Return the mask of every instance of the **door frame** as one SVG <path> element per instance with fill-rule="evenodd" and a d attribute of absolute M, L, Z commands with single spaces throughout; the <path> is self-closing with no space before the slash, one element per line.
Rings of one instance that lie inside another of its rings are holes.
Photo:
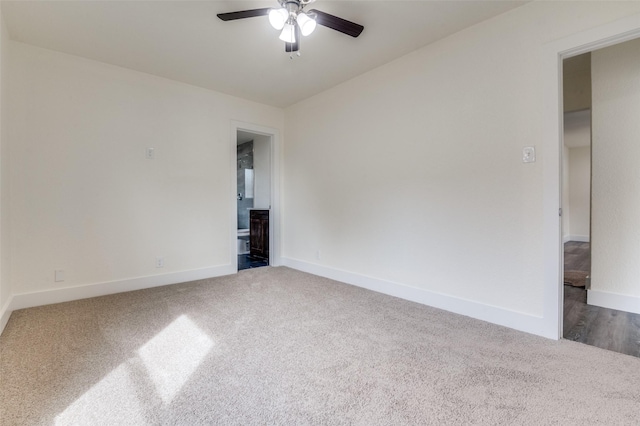
<path fill-rule="evenodd" d="M 543 76 L 545 82 L 544 105 L 550 106 L 545 112 L 545 122 L 550 124 L 544 127 L 544 144 L 543 160 L 545 165 L 544 178 L 544 266 L 544 306 L 542 334 L 557 340 L 563 337 L 563 307 L 564 297 L 563 272 L 564 258 L 562 232 L 562 219 L 559 213 L 562 203 L 564 125 L 563 102 L 563 60 L 572 57 L 640 37 L 640 14 L 635 14 L 546 44 L 543 68 L 546 72 Z"/>
<path fill-rule="evenodd" d="M 269 230 L 269 266 L 280 266 L 281 262 L 280 251 L 281 242 L 280 235 L 280 169 L 281 141 L 279 129 L 238 121 L 232 119 L 230 129 L 230 156 L 231 186 L 230 191 L 231 209 L 229 225 L 230 231 L 229 235 L 231 264 L 236 273 L 238 272 L 237 238 L 237 146 L 237 131 L 243 131 L 269 137 L 271 167 L 270 174 L 270 207 Z"/>

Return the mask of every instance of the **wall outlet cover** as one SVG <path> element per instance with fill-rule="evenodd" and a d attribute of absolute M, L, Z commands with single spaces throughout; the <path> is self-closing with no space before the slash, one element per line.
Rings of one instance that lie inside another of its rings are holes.
<path fill-rule="evenodd" d="M 531 163 L 536 161 L 535 152 L 535 147 L 531 146 L 527 147 L 523 147 L 523 155 L 522 159 L 523 163 Z"/>

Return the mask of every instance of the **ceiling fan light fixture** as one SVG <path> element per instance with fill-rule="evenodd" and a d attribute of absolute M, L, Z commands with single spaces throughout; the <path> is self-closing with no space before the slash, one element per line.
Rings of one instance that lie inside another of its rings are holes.
<path fill-rule="evenodd" d="M 300 52 L 300 37 L 309 35 L 314 32 L 317 24 L 355 38 L 359 36 L 365 28 L 361 25 L 315 9 L 305 10 L 306 6 L 317 0 L 277 0 L 279 7 L 273 8 L 268 7 L 223 13 L 218 13 L 217 17 L 223 21 L 231 21 L 248 18 L 267 16 L 271 25 L 280 32 L 279 39 L 285 42 L 285 52 Z"/>
<path fill-rule="evenodd" d="M 294 24 L 286 23 L 284 26 L 279 38 L 281 40 L 287 43 L 294 43 L 296 42 L 295 31 L 295 26 Z"/>
<path fill-rule="evenodd" d="M 316 21 L 307 14 L 302 12 L 297 15 L 296 20 L 301 32 L 302 36 L 307 36 L 311 34 L 315 30 L 316 26 Z"/>
<path fill-rule="evenodd" d="M 271 9 L 268 14 L 270 23 L 275 29 L 279 30 L 283 28 L 287 21 L 289 17 L 289 12 L 284 8 L 280 8 L 278 9 Z"/>

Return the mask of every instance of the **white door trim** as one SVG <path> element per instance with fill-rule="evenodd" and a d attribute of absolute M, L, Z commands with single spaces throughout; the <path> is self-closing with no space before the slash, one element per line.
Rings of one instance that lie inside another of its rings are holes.
<path fill-rule="evenodd" d="M 271 162 L 270 185 L 271 190 L 269 230 L 269 263 L 272 267 L 281 265 L 280 254 L 281 241 L 280 236 L 280 192 L 281 142 L 279 129 L 238 121 L 232 119 L 230 132 L 231 154 L 230 158 L 231 182 L 231 209 L 229 226 L 230 234 L 230 257 L 233 268 L 237 271 L 237 193 L 236 171 L 237 165 L 236 159 L 237 153 L 237 131 L 244 131 L 270 137 L 270 150 Z"/>
<path fill-rule="evenodd" d="M 557 339 L 562 337 L 563 314 L 562 239 L 562 224 L 558 213 L 562 203 L 561 195 L 562 175 L 563 121 L 562 63 L 564 59 L 640 37 L 640 13 L 551 42 L 544 46 L 546 52 L 542 66 L 545 90 L 544 95 L 544 105 L 550 106 L 545 111 L 544 142 L 543 160 L 545 165 L 544 178 L 544 201 L 543 205 L 544 223 L 544 260 L 545 264 L 544 279 L 544 328 L 543 335 Z"/>

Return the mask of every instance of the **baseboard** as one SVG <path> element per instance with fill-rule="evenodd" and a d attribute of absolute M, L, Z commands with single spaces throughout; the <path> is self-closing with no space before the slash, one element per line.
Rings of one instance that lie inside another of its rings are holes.
<path fill-rule="evenodd" d="M 619 294 L 595 290 L 588 290 L 587 295 L 587 304 L 631 313 L 640 314 L 640 297 Z"/>
<path fill-rule="evenodd" d="M 12 311 L 10 308 L 13 300 L 13 296 L 11 296 L 4 305 L 0 309 L 0 335 L 1 335 L 11 315 Z"/>
<path fill-rule="evenodd" d="M 589 235 L 569 235 L 567 241 L 584 242 L 590 242 L 590 238 Z"/>
<path fill-rule="evenodd" d="M 568 235 L 564 236 L 563 237 L 563 243 L 565 243 L 571 241 L 571 237 Z"/>
<path fill-rule="evenodd" d="M 27 308 L 88 298 L 167 285 L 234 274 L 238 271 L 231 265 L 223 265 L 214 267 L 157 275 L 84 285 L 36 292 L 13 295 L 1 312 L 0 333 L 4 328 L 12 311 Z"/>
<path fill-rule="evenodd" d="M 557 337 L 549 335 L 548 329 L 545 325 L 544 318 L 509 310 L 502 308 L 413 287 L 398 283 L 319 265 L 296 259 L 281 257 L 283 266 L 364 288 L 374 291 L 436 308 L 525 332 L 554 339 Z"/>

